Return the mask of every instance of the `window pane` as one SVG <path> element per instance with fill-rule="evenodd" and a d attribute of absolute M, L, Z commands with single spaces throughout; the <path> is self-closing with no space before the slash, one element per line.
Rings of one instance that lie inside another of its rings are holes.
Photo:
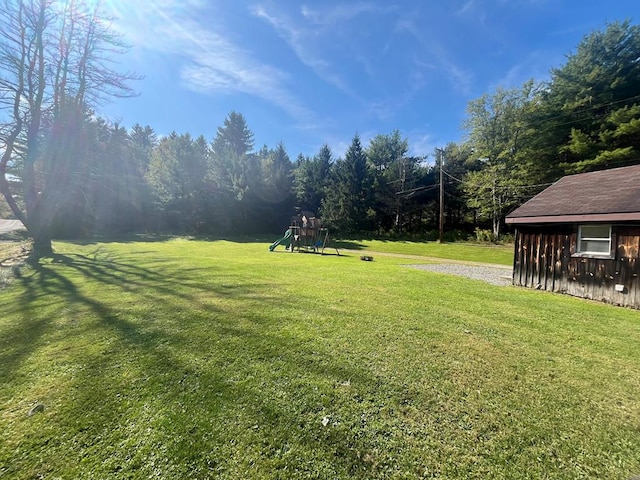
<path fill-rule="evenodd" d="M 580 251 L 583 252 L 606 253 L 606 254 L 610 253 L 610 249 L 608 237 L 606 241 L 596 240 L 581 240 L 580 245 Z"/>
<path fill-rule="evenodd" d="M 609 239 L 610 231 L 609 225 L 585 225 L 581 227 L 581 238 L 596 238 Z"/>

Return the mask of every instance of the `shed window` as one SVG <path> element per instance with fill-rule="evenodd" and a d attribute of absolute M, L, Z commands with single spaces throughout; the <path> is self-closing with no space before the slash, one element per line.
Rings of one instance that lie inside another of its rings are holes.
<path fill-rule="evenodd" d="M 605 255 L 609 255 L 611 250 L 611 225 L 582 225 L 579 229 L 578 245 L 579 253 L 588 254 Z"/>

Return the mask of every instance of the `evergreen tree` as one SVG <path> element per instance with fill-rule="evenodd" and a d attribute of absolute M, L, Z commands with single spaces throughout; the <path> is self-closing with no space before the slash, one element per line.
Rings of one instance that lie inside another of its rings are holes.
<path fill-rule="evenodd" d="M 420 167 L 421 158 L 407 155 L 409 148 L 407 139 L 402 139 L 399 131 L 395 130 L 389 135 L 380 134 L 372 139 L 367 150 L 367 156 L 372 174 L 374 205 L 376 220 L 379 230 L 393 230 L 397 233 L 402 232 L 408 225 L 408 218 L 417 206 L 415 201 L 419 192 L 417 188 L 424 176 L 424 172 Z"/>
<path fill-rule="evenodd" d="M 253 134 L 248 127 L 242 114 L 232 111 L 224 121 L 223 125 L 218 128 L 216 136 L 211 145 L 210 167 L 207 178 L 212 190 L 212 196 L 215 200 L 213 218 L 216 230 L 240 233 L 247 233 L 253 231 L 255 222 L 259 216 L 255 208 L 261 182 L 261 169 L 259 157 L 253 151 Z"/>
<path fill-rule="evenodd" d="M 321 207 L 330 179 L 331 166 L 333 163 L 333 155 L 329 146 L 325 143 L 313 158 L 304 157 L 300 155 L 297 160 L 298 165 L 295 172 L 295 188 L 297 204 L 301 209 L 311 211 L 319 214 Z"/>
<path fill-rule="evenodd" d="M 129 137 L 133 146 L 141 151 L 145 155 L 141 159 L 141 168 L 145 169 L 149 163 L 151 150 L 157 146 L 158 140 L 157 136 L 154 130 L 151 126 L 141 126 L 139 123 L 134 124 L 129 133 Z"/>
<path fill-rule="evenodd" d="M 331 179 L 322 208 L 322 214 L 325 224 L 332 226 L 341 232 L 359 232 L 366 231 L 370 226 L 368 215 L 371 202 L 371 186 L 367 168 L 367 160 L 358 135 L 356 133 L 343 159 L 339 159 L 333 166 Z"/>
<path fill-rule="evenodd" d="M 93 230 L 99 233 L 106 233 L 110 234 L 136 230 L 136 226 L 142 215 L 141 204 L 144 191 L 140 188 L 144 182 L 143 175 L 137 164 L 127 131 L 118 125 L 106 126 L 104 142 L 99 143 L 105 149 L 94 157 L 97 161 L 94 172 L 99 182 L 94 190 L 91 200 L 91 209 L 93 220 Z"/>
<path fill-rule="evenodd" d="M 152 152 L 158 146 L 158 138 L 153 128 L 147 125 L 143 127 L 136 123 L 129 132 L 129 143 L 131 151 L 131 156 L 132 168 L 135 172 L 136 184 L 138 184 L 133 186 L 138 190 L 138 203 L 134 207 L 139 213 L 140 217 L 136 224 L 136 230 L 143 231 L 156 229 L 159 222 L 159 212 L 153 208 L 153 200 L 149 186 L 145 178 L 151 159 Z"/>
<path fill-rule="evenodd" d="M 163 212 L 167 227 L 172 231 L 183 232 L 195 229 L 202 216 L 202 193 L 204 189 L 204 181 L 207 165 L 207 141 L 201 136 L 194 140 L 189 134 L 179 135 L 173 131 L 169 136 L 161 140 L 158 145 L 153 151 L 146 178 L 156 200 Z"/>
<path fill-rule="evenodd" d="M 470 224 L 474 224 L 473 210 L 469 208 L 464 198 L 463 179 L 468 173 L 481 168 L 481 162 L 473 155 L 473 151 L 469 143 L 458 143 L 450 142 L 444 148 L 442 152 L 442 157 L 444 161 L 443 167 L 445 172 L 443 177 L 445 196 L 445 227 L 459 228 L 464 228 Z M 431 179 L 431 183 L 437 183 L 438 179 L 436 179 L 435 174 L 440 174 L 434 170 L 434 175 Z M 434 198 L 437 193 L 437 188 L 431 191 Z"/>
<path fill-rule="evenodd" d="M 265 147 L 257 154 L 261 161 L 262 180 L 259 198 L 255 198 L 257 203 L 254 209 L 262 211 L 260 225 L 255 226 L 261 230 L 272 232 L 280 230 L 289 220 L 294 204 L 293 181 L 293 165 L 282 142 L 279 142 L 274 150 L 270 150 Z"/>
<path fill-rule="evenodd" d="M 560 174 L 635 164 L 640 156 L 640 84 L 638 80 L 640 76 L 640 26 L 632 26 L 629 21 L 608 24 L 604 31 L 596 31 L 584 37 L 573 54 L 562 67 L 552 70 L 552 78 L 542 97 L 543 114 L 540 122 L 546 145 L 555 145 L 555 149 L 548 154 L 547 162 L 561 166 Z"/>
<path fill-rule="evenodd" d="M 283 143 L 279 142 L 275 149 L 271 151 L 265 156 L 261 157 L 262 163 L 262 178 L 263 182 L 262 197 L 266 202 L 278 203 L 291 198 L 293 185 L 292 178 L 292 164 Z"/>

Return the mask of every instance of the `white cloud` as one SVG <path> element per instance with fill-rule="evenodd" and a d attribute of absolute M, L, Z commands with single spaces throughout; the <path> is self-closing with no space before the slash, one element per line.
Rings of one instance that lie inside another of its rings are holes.
<path fill-rule="evenodd" d="M 313 9 L 305 5 L 301 6 L 301 13 L 306 19 L 318 25 L 333 25 L 346 22 L 364 13 L 388 13 L 397 9 L 395 6 L 382 6 L 371 3 L 362 2 L 358 3 L 350 3 L 333 6 L 327 8 Z"/>
<path fill-rule="evenodd" d="M 330 143 L 330 147 L 333 155 L 334 160 L 343 159 L 345 154 L 349 147 L 351 142 L 343 139 L 335 140 Z"/>
<path fill-rule="evenodd" d="M 390 98 L 378 101 L 370 102 L 367 109 L 370 114 L 383 121 L 391 120 L 395 117 L 397 113 L 411 103 L 424 87 L 427 83 L 426 75 L 424 75 L 422 66 L 417 65 L 417 67 L 406 75 L 408 77 L 409 83 L 401 93 Z"/>
<path fill-rule="evenodd" d="M 294 21 L 290 16 L 280 13 L 272 12 L 268 12 L 264 6 L 260 5 L 255 5 L 250 8 L 250 12 L 255 16 L 264 20 L 272 26 L 276 32 L 288 45 L 302 63 L 310 68 L 321 78 L 326 82 L 347 93 L 352 94 L 351 90 L 346 83 L 331 68 L 331 63 L 316 51 L 320 50 L 314 46 L 321 35 L 319 31 L 308 24 L 305 24 L 300 27 L 300 21 Z"/>
<path fill-rule="evenodd" d="M 296 55 L 300 62 L 310 68 L 321 80 L 354 98 L 358 98 L 358 89 L 350 85 L 346 79 L 348 75 L 342 75 L 346 65 L 350 65 L 355 62 L 362 66 L 364 73 L 371 77 L 375 74 L 373 67 L 372 53 L 365 42 L 361 42 L 362 29 L 354 29 L 351 23 L 359 16 L 367 14 L 375 15 L 380 19 L 396 10 L 396 6 L 381 6 L 371 2 L 358 2 L 360 3 L 314 6 L 302 5 L 299 10 L 290 10 L 257 4 L 250 7 L 249 11 L 255 16 L 267 22 Z M 376 57 L 381 52 L 376 52 Z"/>
<path fill-rule="evenodd" d="M 478 25 L 485 27 L 488 19 L 487 6 L 482 4 L 481 0 L 469 0 L 464 2 L 462 6 L 454 12 L 454 15 L 466 18 Z"/>
<path fill-rule="evenodd" d="M 364 132 L 352 132 L 350 138 L 345 138 L 342 136 L 339 138 L 335 136 L 331 138 L 327 143 L 329 144 L 333 154 L 334 159 L 344 158 L 345 155 L 352 143 L 355 133 L 359 136 L 361 147 L 364 149 L 368 148 L 370 141 L 378 134 L 373 131 L 369 130 Z"/>
<path fill-rule="evenodd" d="M 199 23 L 197 19 L 198 9 L 209 5 L 203 0 L 191 0 L 180 3 L 169 0 L 161 0 L 160 3 L 131 2 L 128 7 L 127 15 L 122 16 L 118 22 L 127 40 L 133 43 L 134 47 L 143 48 L 164 55 L 172 55 L 183 60 L 177 63 L 184 88 L 203 94 L 215 94 L 242 93 L 260 98 L 277 106 L 299 121 L 308 122 L 314 116 L 289 89 L 289 77 L 285 72 L 257 60 L 248 52 L 236 45 L 216 31 Z"/>
<path fill-rule="evenodd" d="M 473 78 L 473 74 L 469 71 L 457 64 L 452 57 L 452 55 L 441 42 L 427 37 L 422 28 L 418 28 L 413 19 L 406 17 L 397 22 L 395 26 L 396 30 L 405 32 L 412 36 L 422 47 L 427 55 L 427 59 L 415 60 L 416 65 L 429 69 L 443 72 L 449 83 L 454 90 L 466 96 L 472 91 Z"/>
<path fill-rule="evenodd" d="M 561 62 L 562 56 L 556 53 L 540 51 L 534 51 L 528 55 L 518 63 L 514 65 L 500 78 L 489 88 L 494 91 L 496 87 L 508 88 L 519 88 L 528 80 L 533 79 L 537 82 L 541 82 L 549 80 L 551 67 Z"/>
<path fill-rule="evenodd" d="M 465 15 L 471 12 L 474 8 L 476 4 L 476 0 L 468 0 L 463 3 L 463 4 L 456 12 L 457 15 Z"/>
<path fill-rule="evenodd" d="M 442 142 L 438 143 L 431 133 L 421 130 L 413 130 L 406 135 L 409 145 L 409 155 L 421 157 L 428 157 L 425 163 L 433 163 L 432 155 L 436 148 L 443 146 Z M 330 136 L 328 142 L 332 151 L 334 159 L 343 158 L 353 139 L 354 131 L 350 138 Z M 357 132 L 360 138 L 361 144 L 364 150 L 368 147 L 372 139 L 381 132 L 370 130 L 363 132 Z M 403 131 L 403 137 L 405 136 Z"/>
<path fill-rule="evenodd" d="M 409 144 L 409 154 L 413 156 L 426 157 L 431 157 L 436 148 L 441 146 L 430 132 L 414 130 L 408 133 L 407 137 Z M 427 163 L 433 163 L 428 158 Z"/>

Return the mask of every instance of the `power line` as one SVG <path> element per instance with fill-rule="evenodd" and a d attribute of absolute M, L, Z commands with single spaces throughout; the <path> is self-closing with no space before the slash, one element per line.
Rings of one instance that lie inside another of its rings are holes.
<path fill-rule="evenodd" d="M 593 106 L 580 111 L 566 113 L 547 118 L 532 122 L 525 122 L 527 126 L 534 126 L 538 124 L 545 123 L 551 120 L 568 117 L 581 113 L 588 112 L 592 110 L 596 110 L 607 106 L 611 106 L 620 103 L 627 102 L 631 100 L 640 99 L 640 94 L 626 98 L 598 105 Z M 564 125 L 572 123 L 574 121 L 563 124 L 559 125 Z M 584 121 L 582 120 L 575 120 L 575 122 L 580 121 Z"/>
<path fill-rule="evenodd" d="M 596 105 L 580 110 L 573 112 L 569 112 L 533 121 L 524 121 L 522 127 L 527 128 L 534 127 L 538 125 L 543 125 L 543 127 L 538 130 L 544 132 L 557 127 L 586 122 L 587 118 L 578 118 L 566 122 L 560 123 L 549 124 L 551 121 L 564 118 L 568 118 L 574 116 L 596 110 L 606 107 L 635 100 L 640 99 L 640 94 L 633 96 L 618 100 Z"/>
<path fill-rule="evenodd" d="M 445 191 L 445 195 L 452 198 L 459 200 L 464 201 L 464 198 L 461 197 Z"/>
<path fill-rule="evenodd" d="M 533 188 L 544 187 L 552 185 L 552 184 L 556 182 L 551 182 L 547 183 L 539 184 L 525 185 L 519 186 L 517 185 L 511 188 L 522 188 L 520 189 L 529 188 Z"/>
<path fill-rule="evenodd" d="M 444 169 L 444 149 L 436 149 L 436 151 L 439 155 L 440 162 L 439 163 L 439 168 L 440 172 L 439 179 L 439 243 L 444 243 L 444 181 L 443 177 Z"/>
<path fill-rule="evenodd" d="M 533 188 L 544 187 L 552 185 L 555 182 L 549 182 L 547 183 L 538 184 L 522 185 L 517 185 L 506 187 L 500 187 L 503 188 L 511 188 L 520 189 Z M 464 183 L 464 180 L 462 180 L 454 176 L 443 170 L 443 173 L 452 179 L 460 183 Z"/>
<path fill-rule="evenodd" d="M 460 179 L 455 177 L 447 172 L 443 169 L 442 172 L 450 178 L 460 183 L 464 182 Z"/>
<path fill-rule="evenodd" d="M 432 185 L 423 186 L 397 192 L 395 192 L 395 195 L 398 195 L 410 193 L 414 193 L 418 191 L 427 191 L 432 190 L 438 187 L 440 185 L 436 184 L 432 184 Z"/>

